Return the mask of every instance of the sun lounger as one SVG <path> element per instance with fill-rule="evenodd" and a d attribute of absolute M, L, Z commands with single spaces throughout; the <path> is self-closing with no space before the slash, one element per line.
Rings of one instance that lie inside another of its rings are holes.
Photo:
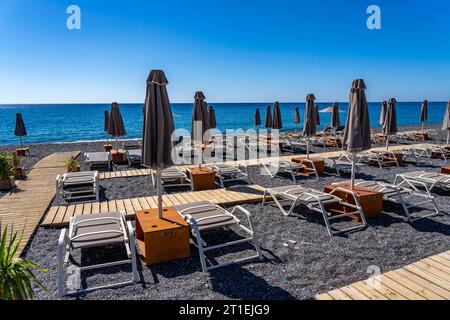
<path fill-rule="evenodd" d="M 128 162 L 129 166 L 132 166 L 134 164 L 141 164 L 142 156 L 142 149 L 127 149 L 126 152 Z"/>
<path fill-rule="evenodd" d="M 366 227 L 367 223 L 358 199 L 357 196 L 350 191 L 342 188 L 337 188 L 329 194 L 324 192 L 296 185 L 289 186 L 285 186 L 272 188 L 269 188 L 265 191 L 262 204 L 265 205 L 268 196 L 272 197 L 276 204 L 284 215 L 289 216 L 298 205 L 305 205 L 309 210 L 317 212 L 322 214 L 329 235 L 331 236 L 346 232 L 359 230 Z M 351 216 L 358 216 L 362 221 L 351 227 L 343 229 L 337 229 L 332 227 L 332 221 L 344 217 L 348 217 Z M 328 209 L 328 205 L 337 205 L 335 204 L 344 206 L 354 211 L 351 213 L 346 213 L 333 215 Z M 344 192 L 352 196 L 356 205 L 344 202 L 343 200 L 333 195 L 337 191 Z M 286 211 L 283 207 L 282 202 L 291 202 L 290 210 Z"/>
<path fill-rule="evenodd" d="M 392 151 L 374 152 L 368 151 L 364 151 L 357 154 L 357 159 L 359 164 L 365 163 L 370 165 L 371 164 L 376 164 L 378 165 L 380 169 L 382 169 L 384 165 L 391 165 L 395 164 L 398 168 L 399 167 L 399 163 L 398 163 L 397 159 Z"/>
<path fill-rule="evenodd" d="M 203 272 L 235 263 L 246 262 L 257 258 L 261 259 L 262 257 L 259 242 L 255 234 L 251 214 L 241 206 L 236 206 L 231 212 L 217 205 L 210 201 L 202 201 L 193 203 L 173 206 L 182 215 L 191 228 L 192 234 L 199 252 L 200 260 Z M 243 243 L 250 243 L 256 251 L 255 255 L 223 263 L 215 264 L 208 260 L 205 253 L 208 251 L 236 245 Z M 248 235 L 247 237 L 236 240 L 214 245 L 208 245 L 203 238 L 203 234 L 208 231 L 212 232 L 221 229 L 229 230 L 232 227 L 236 227 Z M 248 227 L 241 224 L 241 222 L 235 215 L 235 211 L 241 211 L 246 217 L 248 221 Z"/>
<path fill-rule="evenodd" d="M 87 215 L 79 215 L 71 218 L 69 228 L 61 231 L 58 243 L 58 291 L 59 297 L 100 289 L 117 287 L 134 283 L 139 281 L 136 260 L 135 235 L 131 222 L 126 222 L 124 214 L 119 212 L 110 212 Z M 126 264 L 131 264 L 132 270 L 132 280 L 83 289 L 73 290 L 67 290 L 64 282 L 66 269 L 70 260 L 74 265 L 77 265 L 79 271 L 82 271 Z M 96 248 L 103 251 L 110 245 L 123 245 L 125 249 L 126 259 L 93 265 L 80 266 L 81 262 L 77 264 L 72 256 L 73 251 L 88 248 Z"/>
<path fill-rule="evenodd" d="M 401 204 L 404 211 L 409 221 L 414 221 L 419 219 L 437 216 L 440 212 L 433 196 L 419 192 L 415 190 L 404 187 L 376 181 L 355 180 L 355 187 L 362 187 L 371 191 L 381 193 L 385 201 L 389 201 Z M 427 203 L 431 204 L 434 210 L 433 213 L 425 215 L 418 215 L 410 212 L 410 208 L 419 206 Z"/>
<path fill-rule="evenodd" d="M 222 188 L 224 188 L 224 182 L 236 181 L 240 180 L 249 183 L 249 178 L 247 168 L 246 166 L 237 165 L 237 166 L 225 164 L 215 164 L 210 166 L 215 173 L 216 177 L 219 179 L 219 183 Z"/>
<path fill-rule="evenodd" d="M 313 173 L 318 181 L 319 180 L 319 176 L 314 164 L 314 162 L 311 162 L 312 168 L 307 166 L 300 162 L 299 163 L 289 162 L 290 161 L 274 160 L 276 161 L 261 162 L 260 167 L 262 166 L 269 175 L 269 176 L 273 178 L 280 173 L 289 173 L 293 179 L 294 183 L 297 183 L 297 177 L 306 175 L 309 173 Z"/>
<path fill-rule="evenodd" d="M 352 162 L 346 161 L 342 159 L 336 158 L 324 158 L 325 166 L 333 170 L 336 170 L 337 175 L 340 177 L 341 175 L 341 171 L 342 171 L 346 170 L 351 171 L 352 167 Z M 359 172 L 359 165 L 355 166 L 357 172 Z"/>
<path fill-rule="evenodd" d="M 162 170 L 161 179 L 162 177 L 162 187 L 169 187 L 192 186 L 191 181 L 188 177 L 185 172 L 180 169 L 176 167 L 169 167 L 171 168 L 166 168 Z M 157 186 L 156 173 L 154 170 L 151 170 L 151 174 L 152 184 L 155 188 Z"/>
<path fill-rule="evenodd" d="M 301 151 L 306 150 L 308 143 L 305 138 L 301 137 L 300 136 L 295 139 L 288 135 L 287 134 L 283 141 L 283 145 L 285 149 L 287 149 L 291 152 L 293 153 Z"/>
<path fill-rule="evenodd" d="M 403 148 L 400 152 L 404 154 L 406 161 L 409 157 L 415 159 L 416 163 L 419 163 L 420 159 L 424 159 L 429 160 L 431 164 L 433 164 L 432 155 L 429 149 L 429 148 L 424 147 L 408 146 Z"/>
<path fill-rule="evenodd" d="M 70 200 L 86 198 L 94 197 L 98 202 L 99 198 L 99 178 L 98 171 L 87 171 L 83 172 L 76 172 L 63 174 L 56 177 L 56 193 L 60 195 L 65 199 Z"/>
<path fill-rule="evenodd" d="M 450 190 L 450 176 L 444 174 L 431 172 L 421 171 L 415 171 L 401 174 L 397 174 L 395 178 L 394 184 L 398 186 L 404 186 L 406 185 L 417 191 L 418 191 L 417 186 L 422 186 L 427 192 L 431 197 L 431 191 L 435 188 L 441 188 L 446 190 Z"/>
<path fill-rule="evenodd" d="M 91 152 L 89 153 L 84 153 L 85 161 L 85 163 L 90 169 L 102 167 L 105 167 L 109 169 L 111 168 L 111 153 L 109 152 Z"/>

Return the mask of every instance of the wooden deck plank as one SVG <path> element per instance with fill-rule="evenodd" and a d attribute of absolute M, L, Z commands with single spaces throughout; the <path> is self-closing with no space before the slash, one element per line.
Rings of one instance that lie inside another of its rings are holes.
<path fill-rule="evenodd" d="M 329 291 L 328 294 L 335 300 L 352 300 L 351 297 L 350 297 L 340 290 L 338 289 L 334 289 L 336 290 Z"/>
<path fill-rule="evenodd" d="M 137 198 L 132 198 L 131 201 L 135 211 L 139 211 L 143 209 L 139 202 Z"/>
<path fill-rule="evenodd" d="M 364 292 L 364 294 L 372 300 L 389 300 L 389 299 L 375 290 L 371 287 L 367 285 L 364 281 L 362 281 L 352 284 L 352 286 L 362 292 Z"/>
<path fill-rule="evenodd" d="M 339 289 L 343 292 L 348 296 L 354 300 L 370 300 L 366 295 L 350 285 L 351 286 L 344 287 Z"/>
<path fill-rule="evenodd" d="M 397 282 L 428 300 L 440 300 L 444 299 L 442 297 L 427 289 L 406 277 L 394 271 L 391 271 L 384 274 L 384 275 Z"/>
<path fill-rule="evenodd" d="M 435 284 L 415 274 L 404 269 L 397 269 L 396 272 L 410 279 L 423 287 L 428 289 L 428 290 L 432 291 L 440 296 L 445 299 L 450 299 L 450 292 Z"/>

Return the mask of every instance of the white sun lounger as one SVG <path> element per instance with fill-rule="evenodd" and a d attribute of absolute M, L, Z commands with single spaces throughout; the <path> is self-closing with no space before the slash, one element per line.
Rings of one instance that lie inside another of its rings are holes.
<path fill-rule="evenodd" d="M 421 186 L 424 187 L 428 194 L 431 196 L 431 192 L 435 188 L 441 188 L 446 190 L 450 190 L 450 175 L 446 175 L 444 174 L 431 172 L 421 171 L 415 171 L 401 174 L 397 174 L 395 178 L 394 184 L 400 186 L 404 186 L 406 185 L 417 191 L 418 191 L 417 186 Z"/>
<path fill-rule="evenodd" d="M 270 177 L 274 178 L 277 174 L 282 173 L 289 173 L 293 179 L 294 183 L 297 183 L 297 177 L 302 176 L 306 175 L 298 170 L 305 170 L 314 174 L 317 180 L 319 180 L 319 176 L 314 164 L 314 162 L 311 162 L 312 168 L 307 166 L 302 163 L 296 163 L 287 161 L 279 160 L 263 162 L 259 164 L 260 168 L 262 166 L 269 175 Z"/>
<path fill-rule="evenodd" d="M 210 270 L 236 263 L 249 261 L 257 258 L 262 259 L 259 242 L 255 234 L 250 212 L 238 205 L 230 212 L 210 201 L 201 201 L 193 203 L 174 206 L 178 213 L 182 215 L 191 228 L 192 234 L 199 252 L 200 260 L 203 272 L 207 272 Z M 206 256 L 206 251 L 237 245 L 244 243 L 250 243 L 256 251 L 255 255 L 223 263 L 213 264 Z M 204 232 L 222 229 L 227 230 L 232 227 L 237 227 L 248 235 L 248 237 L 215 245 L 208 245 L 202 236 Z M 248 227 L 241 224 L 241 221 L 233 214 L 238 210 L 247 216 L 248 223 Z"/>
<path fill-rule="evenodd" d="M 90 169 L 95 168 L 102 167 L 106 167 L 111 170 L 111 160 L 112 162 L 111 153 L 109 152 L 90 152 L 88 153 L 84 153 L 85 163 Z"/>
<path fill-rule="evenodd" d="M 394 164 L 398 167 L 399 167 L 399 163 L 398 163 L 397 159 L 392 151 L 374 152 L 368 151 L 364 151 L 357 154 L 358 163 L 360 164 L 364 163 L 369 164 L 376 163 L 379 167 L 381 170 L 383 167 L 383 165 L 389 165 Z"/>
<path fill-rule="evenodd" d="M 60 195 L 65 199 L 70 200 L 86 198 L 95 197 L 96 201 L 100 200 L 99 199 L 99 178 L 98 171 L 86 171 L 82 172 L 76 172 L 63 174 L 56 177 L 56 193 Z"/>
<path fill-rule="evenodd" d="M 124 213 L 118 212 L 109 212 L 87 215 L 75 216 L 70 219 L 69 229 L 64 229 L 61 231 L 58 243 L 58 293 L 59 297 L 91 291 L 99 289 L 110 288 L 132 284 L 139 281 L 139 276 L 137 270 L 136 258 L 135 237 L 134 230 L 130 222 L 126 222 Z M 132 279 L 129 281 L 115 283 L 83 289 L 71 290 L 67 290 L 64 282 L 66 270 L 70 261 L 77 265 L 72 256 L 73 251 L 88 248 L 98 248 L 98 250 L 106 250 L 106 247 L 112 245 L 123 245 L 126 252 L 126 259 L 93 265 L 82 266 L 78 266 L 79 271 L 82 271 L 126 264 L 131 264 L 132 270 Z"/>
<path fill-rule="evenodd" d="M 339 177 L 341 176 L 341 171 L 345 171 L 346 170 L 351 171 L 352 167 L 352 162 L 341 160 L 343 159 L 335 158 L 324 158 L 325 166 L 331 169 L 334 169 Z M 359 172 L 359 166 L 361 165 L 356 165 L 358 166 L 355 166 L 356 171 Z"/>
<path fill-rule="evenodd" d="M 210 166 L 210 167 L 214 172 L 219 181 L 220 186 L 223 188 L 225 187 L 224 184 L 225 182 L 236 181 L 240 180 L 249 183 L 249 178 L 247 168 L 246 166 L 240 165 L 234 166 L 236 165 L 220 164 L 215 164 Z"/>
<path fill-rule="evenodd" d="M 342 188 L 337 188 L 329 194 L 318 190 L 307 188 L 297 185 L 293 185 L 289 186 L 285 186 L 265 189 L 262 205 L 265 205 L 268 196 L 270 195 L 284 215 L 289 216 L 299 204 L 306 206 L 309 210 L 317 212 L 322 214 L 329 235 L 331 236 L 346 232 L 359 230 L 366 227 L 367 223 L 357 196 L 350 191 Z M 343 217 L 356 216 L 360 216 L 361 222 L 354 226 L 347 228 L 338 230 L 332 227 L 332 221 Z M 326 207 L 331 204 L 339 204 L 355 210 L 354 212 L 350 213 L 339 214 L 333 215 Z M 334 193 L 339 191 L 347 193 L 353 197 L 355 205 L 345 202 L 341 199 L 335 196 Z M 283 207 L 282 202 L 292 202 L 289 210 L 287 212 Z"/>
<path fill-rule="evenodd" d="M 162 177 L 162 186 L 167 187 L 192 186 L 191 181 L 188 177 L 185 172 L 180 169 L 176 167 L 169 167 L 171 168 L 166 168 L 162 170 L 161 179 Z M 152 185 L 156 188 L 157 182 L 156 177 L 156 173 L 153 169 L 151 172 Z"/>
<path fill-rule="evenodd" d="M 355 187 L 362 187 L 371 191 L 381 193 L 383 196 L 384 200 L 401 204 L 404 211 L 409 221 L 413 221 L 425 218 L 433 217 L 438 215 L 441 213 L 437 205 L 433 196 L 419 192 L 415 190 L 400 186 L 384 183 L 377 181 L 373 181 L 355 180 Z M 434 212 L 430 214 L 422 215 L 415 214 L 410 212 L 410 208 L 419 206 L 428 203 L 432 205 Z"/>

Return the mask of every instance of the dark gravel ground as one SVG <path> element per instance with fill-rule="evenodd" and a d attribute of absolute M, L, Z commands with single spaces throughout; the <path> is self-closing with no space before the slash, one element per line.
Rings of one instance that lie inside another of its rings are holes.
<path fill-rule="evenodd" d="M 287 299 L 308 299 L 319 293 L 350 284 L 368 277 L 368 267 L 377 266 L 383 272 L 398 268 L 418 260 L 450 249 L 449 237 L 450 233 L 449 216 L 441 216 L 407 224 L 401 209 L 395 205 L 386 205 L 383 217 L 369 220 L 369 227 L 364 230 L 341 236 L 329 237 L 321 216 L 299 206 L 291 217 L 285 217 L 274 205 L 248 204 L 243 206 L 252 213 L 257 233 L 261 241 L 264 256 L 263 260 L 221 268 L 206 274 L 202 273 L 196 248 L 191 245 L 191 258 L 148 267 L 139 262 L 141 283 L 114 289 L 99 290 L 67 299 Z M 26 258 L 48 269 L 48 273 L 36 272 L 37 276 L 49 290 L 36 289 L 36 299 L 56 299 L 57 243 L 60 229 L 39 228 L 25 254 Z M 103 199 L 118 199 L 155 194 L 156 190 L 151 185 L 148 177 L 107 179 L 101 182 Z M 445 163 L 441 160 L 436 160 L 433 165 L 415 165 L 410 163 L 400 168 L 388 168 L 381 170 L 376 167 L 363 167 L 360 178 L 392 182 L 396 173 L 420 169 L 435 171 Z M 131 277 L 130 267 L 116 267 L 82 273 L 82 284 L 99 285 L 114 281 L 125 280 Z M 84 262 L 101 262 L 124 253 L 116 247 L 108 250 L 86 250 L 76 257 Z M 261 176 L 257 167 L 250 167 L 249 171 L 252 181 L 266 187 L 293 184 L 287 176 L 275 177 Z M 73 150 L 96 151 L 101 145 L 92 143 L 41 147 L 41 156 L 62 150 Z M 225 261 L 230 258 L 242 257 L 251 252 L 247 244 L 229 249 L 221 250 L 208 257 L 220 261 Z M 348 176 L 341 179 L 329 172 L 317 182 L 313 179 L 301 179 L 300 185 L 321 189 L 327 183 L 347 179 Z M 205 237 L 209 243 L 237 238 L 239 233 L 219 232 Z M 450 207 L 450 192 L 438 191 L 437 201 L 442 211 L 448 212 Z M 167 192 L 181 192 L 187 189 L 172 189 Z M 55 203 L 59 203 L 60 199 L 55 199 Z"/>

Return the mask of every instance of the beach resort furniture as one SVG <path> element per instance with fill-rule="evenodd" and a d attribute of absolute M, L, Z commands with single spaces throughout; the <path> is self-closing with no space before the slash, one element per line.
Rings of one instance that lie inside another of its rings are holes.
<path fill-rule="evenodd" d="M 124 213 L 118 212 L 108 212 L 95 214 L 74 216 L 70 220 L 69 228 L 61 231 L 58 242 L 58 293 L 59 297 L 91 291 L 99 289 L 110 288 L 132 284 L 139 281 L 136 260 L 135 235 L 131 222 L 126 222 Z M 66 271 L 70 260 L 73 264 L 77 265 L 79 271 L 84 271 L 126 264 L 131 264 L 132 274 L 132 279 L 128 281 L 116 283 L 110 283 L 105 285 L 76 290 L 67 290 L 64 282 Z M 112 261 L 105 263 L 81 266 L 81 262 L 75 262 L 72 255 L 75 250 L 79 250 L 87 248 L 97 248 L 103 252 L 111 245 L 121 245 L 125 248 L 126 258 L 122 260 Z"/>
<path fill-rule="evenodd" d="M 441 173 L 443 174 L 450 175 L 450 166 L 445 166 L 447 167 L 442 167 L 441 169 Z"/>
<path fill-rule="evenodd" d="M 84 153 L 85 163 L 91 170 L 94 168 L 107 167 L 105 168 L 111 169 L 111 167 L 112 157 L 110 152 L 90 152 L 88 153 Z"/>
<path fill-rule="evenodd" d="M 56 193 L 60 195 L 64 199 L 70 200 L 86 198 L 95 197 L 96 201 L 100 200 L 99 199 L 99 176 L 98 171 L 87 171 L 81 172 L 66 173 L 62 175 L 58 175 L 56 178 Z"/>
<path fill-rule="evenodd" d="M 305 150 L 308 143 L 306 139 L 300 136 L 296 138 L 292 138 L 290 135 L 286 135 L 282 142 L 283 142 L 283 148 L 293 153 L 298 152 Z"/>
<path fill-rule="evenodd" d="M 420 163 L 420 159 L 424 159 L 429 161 L 431 165 L 432 164 L 433 164 L 432 156 L 430 151 L 429 148 L 423 147 L 411 146 L 409 146 L 405 147 L 401 150 L 395 152 L 402 152 L 404 156 L 406 161 L 409 157 L 415 159 L 416 163 Z"/>
<path fill-rule="evenodd" d="M 247 167 L 243 165 L 216 164 L 215 164 L 210 166 L 210 167 L 214 172 L 219 181 L 220 186 L 223 188 L 225 187 L 224 184 L 225 182 L 236 181 L 240 180 L 249 183 L 249 178 L 248 174 Z"/>
<path fill-rule="evenodd" d="M 188 173 L 190 177 L 192 191 L 196 191 L 207 190 L 215 189 L 216 185 L 215 179 L 216 175 L 214 171 L 206 166 L 202 166 L 201 168 L 197 167 L 188 169 Z"/>
<path fill-rule="evenodd" d="M 166 168 L 162 170 L 161 178 L 162 180 L 162 186 L 165 187 L 191 186 L 191 181 L 188 177 L 185 172 L 180 169 L 176 167 L 169 167 L 171 168 Z M 157 182 L 156 177 L 156 173 L 153 169 L 151 172 L 152 185 L 156 188 Z"/>
<path fill-rule="evenodd" d="M 377 181 L 373 181 L 355 180 L 355 187 L 361 187 L 369 190 L 373 192 L 382 193 L 384 201 L 388 201 L 401 204 L 407 218 L 411 222 L 419 219 L 433 217 L 439 215 L 440 212 L 433 196 L 419 192 L 415 190 L 404 187 Z M 410 208 L 419 206 L 427 203 L 431 204 L 434 210 L 434 212 L 430 214 L 422 215 L 415 214 L 410 211 Z"/>
<path fill-rule="evenodd" d="M 126 154 L 129 166 L 131 166 L 134 164 L 141 164 L 142 156 L 142 149 L 126 149 Z"/>
<path fill-rule="evenodd" d="M 324 158 L 325 166 L 332 170 L 335 170 L 337 174 L 339 177 L 343 174 L 340 173 L 347 170 L 351 172 L 352 166 L 352 162 L 350 161 L 345 161 L 338 158 Z M 355 168 L 358 173 L 359 171 L 359 166 L 358 164 Z"/>
<path fill-rule="evenodd" d="M 322 214 L 329 235 L 331 236 L 346 232 L 359 230 L 366 227 L 367 223 L 358 199 L 351 191 L 341 188 L 337 188 L 330 193 L 326 193 L 321 191 L 297 185 L 290 185 L 281 187 L 269 188 L 265 191 L 262 204 L 266 204 L 268 196 L 272 197 L 276 204 L 284 215 L 289 216 L 298 205 L 303 205 L 312 211 Z M 355 222 L 356 225 L 345 229 L 337 229 L 332 226 L 332 221 L 338 219 L 353 216 L 359 217 L 361 222 Z M 352 211 L 348 213 L 334 214 L 329 209 L 329 205 L 335 205 L 344 206 Z M 349 204 L 333 194 L 338 191 L 346 193 L 353 197 L 355 204 Z M 292 203 L 287 212 L 283 207 L 284 202 Z"/>
<path fill-rule="evenodd" d="M 217 205 L 210 201 L 200 201 L 195 203 L 176 205 L 175 208 L 184 218 L 186 222 L 190 225 L 192 234 L 199 252 L 200 260 L 203 272 L 207 272 L 210 270 L 236 263 L 246 262 L 257 258 L 262 259 L 262 256 L 258 239 L 255 233 L 253 223 L 250 212 L 240 206 L 235 206 L 231 212 Z M 215 264 L 207 259 L 206 255 L 206 251 L 214 250 L 226 247 L 238 245 L 243 243 L 249 243 L 254 247 L 256 254 L 243 258 Z M 222 229 L 231 231 L 232 226 L 249 236 L 235 240 L 213 245 L 208 245 L 204 238 L 204 233 L 217 231 Z M 245 215 L 248 222 L 248 226 L 244 226 L 235 214 L 238 210 Z"/>
<path fill-rule="evenodd" d="M 269 175 L 269 176 L 273 178 L 280 173 L 289 173 L 293 179 L 294 183 L 297 183 L 297 177 L 302 176 L 309 176 L 309 172 L 315 175 L 317 180 L 319 180 L 319 176 L 317 171 L 314 166 L 314 162 L 311 168 L 302 163 L 296 163 L 287 161 L 279 160 L 273 160 L 275 161 L 261 162 L 259 166 L 264 168 L 264 169 Z"/>
<path fill-rule="evenodd" d="M 421 171 L 412 172 L 397 174 L 395 178 L 394 184 L 398 186 L 408 186 L 418 192 L 417 186 L 422 186 L 427 192 L 431 197 L 431 191 L 436 188 L 440 188 L 446 190 L 450 190 L 450 176 L 440 173 Z"/>
<path fill-rule="evenodd" d="M 357 159 L 359 164 L 363 164 L 364 163 L 369 165 L 374 164 L 378 165 L 381 170 L 385 165 L 389 166 L 390 165 L 395 165 L 399 168 L 399 163 L 396 156 L 394 152 L 387 150 L 385 151 L 376 152 L 370 151 L 364 151 L 357 154 Z"/>

